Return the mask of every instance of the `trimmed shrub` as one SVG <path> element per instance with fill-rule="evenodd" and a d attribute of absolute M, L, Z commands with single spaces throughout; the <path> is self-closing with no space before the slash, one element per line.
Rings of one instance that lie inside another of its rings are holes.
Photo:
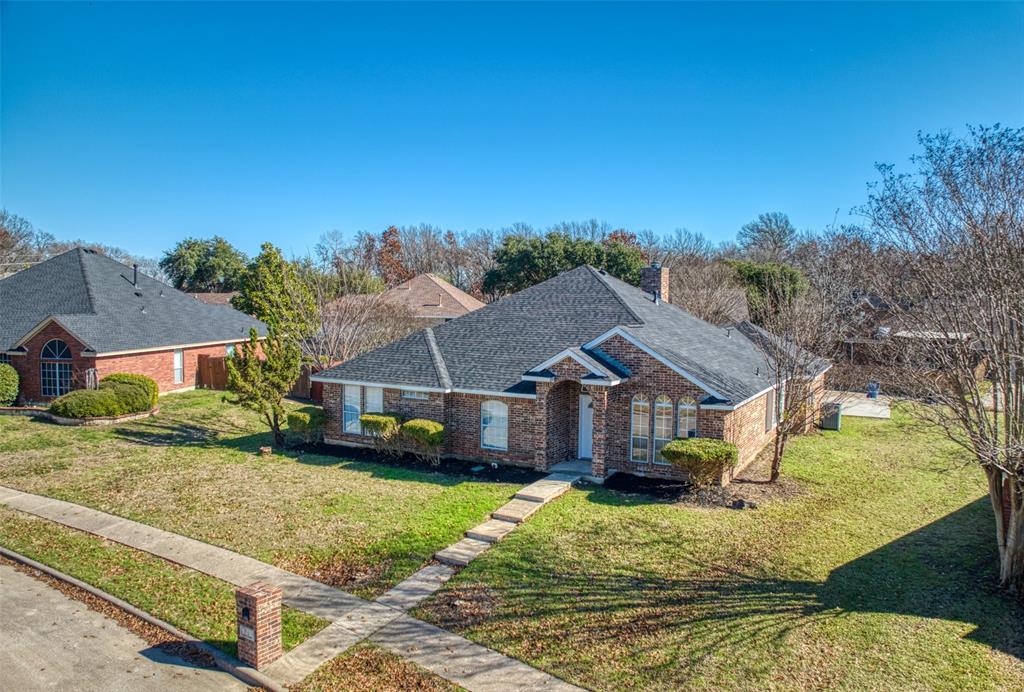
<path fill-rule="evenodd" d="M 124 413 L 121 402 L 117 394 L 113 389 L 109 388 L 93 390 L 86 389 L 73 391 L 53 401 L 49 407 L 49 411 L 55 415 L 66 418 L 81 418 L 118 416 Z"/>
<path fill-rule="evenodd" d="M 99 391 L 111 391 L 117 398 L 122 414 L 131 413 L 141 413 L 151 410 L 150 394 L 143 385 L 125 382 L 118 382 L 104 381 L 99 384 Z"/>
<path fill-rule="evenodd" d="M 440 455 L 444 439 L 444 425 L 438 422 L 425 419 L 413 419 L 403 423 L 400 428 L 402 438 L 410 444 L 412 453 L 434 465 L 440 464 Z"/>
<path fill-rule="evenodd" d="M 0 406 L 9 406 L 13 405 L 18 396 L 19 386 L 19 377 L 17 371 L 9 364 L 4 363 L 0 365 Z"/>
<path fill-rule="evenodd" d="M 377 451 L 389 455 L 397 455 L 401 453 L 400 434 L 403 419 L 401 415 L 396 413 L 368 413 L 360 416 L 360 421 L 365 432 L 373 437 L 374 446 Z"/>
<path fill-rule="evenodd" d="M 703 487 L 719 482 L 725 470 L 734 466 L 738 458 L 738 450 L 735 444 L 722 440 L 710 438 L 678 438 L 667 443 L 662 449 L 662 456 L 676 468 L 687 471 L 694 486 Z"/>
<path fill-rule="evenodd" d="M 319 442 L 322 436 L 325 420 L 325 415 L 323 409 L 316 407 L 309 406 L 287 413 L 287 423 L 289 432 L 301 438 L 304 442 L 309 443 Z"/>
<path fill-rule="evenodd" d="M 157 407 L 159 391 L 158 385 L 153 379 L 143 375 L 128 373 L 114 373 L 102 378 L 101 382 L 111 382 L 133 384 L 142 387 L 147 392 L 149 403 L 147 410 L 152 409 Z"/>

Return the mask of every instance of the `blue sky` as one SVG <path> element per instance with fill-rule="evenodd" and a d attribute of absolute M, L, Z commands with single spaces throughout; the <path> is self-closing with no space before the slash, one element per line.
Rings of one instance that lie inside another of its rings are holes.
<path fill-rule="evenodd" d="M 451 4 L 94 4 L 3 3 L 0 57 L 0 203 L 59 237 L 89 239 L 154 257 L 183 237 L 221 234 L 250 253 L 265 239 L 300 254 L 330 228 L 350 232 L 426 222 L 458 230 L 597 218 L 618 226 L 666 232 L 683 226 L 718 240 L 733 238 L 739 226 L 763 211 L 784 210 L 799 228 L 819 229 L 863 202 L 875 161 L 904 162 L 915 151 L 917 131 L 962 130 L 967 122 L 1024 126 L 1024 4 Z"/>

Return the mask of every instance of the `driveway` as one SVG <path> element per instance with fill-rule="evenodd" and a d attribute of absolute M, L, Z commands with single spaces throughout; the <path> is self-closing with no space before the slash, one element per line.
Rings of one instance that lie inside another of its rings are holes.
<path fill-rule="evenodd" d="M 0 629 L 0 667 L 3 689 L 24 691 L 43 690 L 147 691 L 170 690 L 245 690 L 246 686 L 222 671 L 197 668 L 176 657 L 166 654 L 111 620 L 34 578 L 5 565 L 0 565 L 0 611 L 2 618 Z"/>

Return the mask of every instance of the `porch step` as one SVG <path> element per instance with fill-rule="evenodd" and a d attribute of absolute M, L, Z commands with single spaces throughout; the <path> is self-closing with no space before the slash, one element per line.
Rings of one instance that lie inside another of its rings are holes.
<path fill-rule="evenodd" d="M 465 538 L 435 553 L 434 557 L 439 561 L 446 564 L 459 567 L 463 567 L 467 565 L 474 559 L 491 547 L 492 543 L 472 538 Z"/>
<path fill-rule="evenodd" d="M 491 514 L 492 518 L 498 520 L 518 524 L 523 522 L 535 513 L 543 506 L 542 502 L 519 499 L 514 499 Z"/>
<path fill-rule="evenodd" d="M 554 479 L 550 477 L 535 482 L 525 487 L 516 493 L 515 498 L 540 503 L 546 503 L 558 497 L 568 491 L 572 485 L 571 481 Z"/>
<path fill-rule="evenodd" d="M 481 524 L 468 530 L 465 534 L 467 538 L 483 541 L 489 543 L 495 543 L 503 538 L 516 528 L 516 523 L 495 519 L 491 519 Z"/>

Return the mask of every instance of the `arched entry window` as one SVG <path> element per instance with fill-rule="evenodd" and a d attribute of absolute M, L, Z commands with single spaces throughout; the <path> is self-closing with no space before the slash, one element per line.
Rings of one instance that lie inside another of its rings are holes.
<path fill-rule="evenodd" d="M 635 395 L 632 401 L 631 408 L 631 435 L 630 458 L 632 462 L 641 463 L 647 463 L 649 459 L 650 427 L 650 402 L 644 395 Z"/>
<path fill-rule="evenodd" d="M 52 339 L 44 345 L 41 352 L 40 372 L 41 396 L 50 398 L 58 397 L 71 390 L 71 380 L 72 354 L 66 343 L 59 339 Z"/>
<path fill-rule="evenodd" d="M 658 463 L 666 463 L 661 454 L 662 448 L 672 439 L 673 425 L 673 402 L 668 396 L 660 395 L 655 399 L 654 414 L 654 461 Z"/>
<path fill-rule="evenodd" d="M 684 397 L 679 400 L 678 411 L 678 429 L 677 436 L 681 438 L 697 437 L 697 406 L 694 399 L 688 397 Z"/>

